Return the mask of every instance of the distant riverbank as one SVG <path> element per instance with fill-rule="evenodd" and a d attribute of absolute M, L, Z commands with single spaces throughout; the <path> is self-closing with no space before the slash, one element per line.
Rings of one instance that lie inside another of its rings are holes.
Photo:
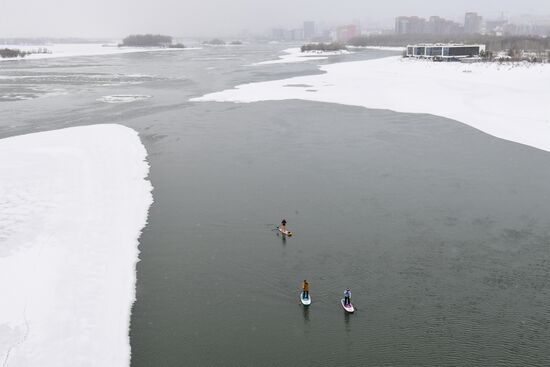
<path fill-rule="evenodd" d="M 115 44 L 87 44 L 55 44 L 43 46 L 41 47 L 48 49 L 51 53 L 34 53 L 26 55 L 24 58 L 0 58 L 0 61 L 19 60 L 27 60 L 46 59 L 64 57 L 93 56 L 131 53 L 142 52 L 179 51 L 198 49 L 193 47 L 183 48 L 146 47 L 119 47 Z M 4 47 L 12 49 L 17 49 L 23 52 L 27 52 L 36 49 L 36 46 L 30 45 L 5 45 Z"/>

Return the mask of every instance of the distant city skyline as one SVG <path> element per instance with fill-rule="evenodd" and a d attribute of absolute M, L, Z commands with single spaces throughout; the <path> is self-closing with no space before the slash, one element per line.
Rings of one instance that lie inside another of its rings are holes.
<path fill-rule="evenodd" d="M 314 21 L 316 25 L 340 26 L 352 23 L 354 19 L 359 20 L 366 29 L 394 28 L 396 16 L 417 16 L 426 18 L 436 16 L 464 24 L 464 13 L 475 12 L 487 19 L 497 19 L 501 14 L 513 18 L 525 14 L 541 15 L 547 13 L 550 20 L 550 1 L 544 0 L 504 0 L 497 2 L 486 0 L 466 0 L 451 4 L 433 0 L 416 1 L 390 0 L 383 2 L 364 0 L 350 0 L 337 5 L 310 0 L 303 0 L 297 3 L 286 0 L 274 2 L 260 2 L 252 0 L 235 0 L 231 2 L 216 0 L 187 0 L 183 2 L 175 0 L 140 1 L 120 0 L 113 2 L 105 0 L 81 0 L 77 2 L 68 0 L 0 0 L 0 37 L 91 37 L 118 38 L 133 33 L 161 33 L 179 37 L 194 37 L 231 36 L 240 34 L 245 30 L 254 33 L 264 32 L 270 28 L 303 28 L 304 21 Z"/>

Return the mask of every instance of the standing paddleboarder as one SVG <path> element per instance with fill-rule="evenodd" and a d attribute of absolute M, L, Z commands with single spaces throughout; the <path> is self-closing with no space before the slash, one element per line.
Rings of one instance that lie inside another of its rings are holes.
<path fill-rule="evenodd" d="M 311 303 L 311 298 L 309 294 L 309 282 L 308 284 L 307 280 L 304 280 L 302 284 L 302 291 L 300 294 L 300 299 L 301 303 L 305 306 L 309 306 Z"/>
<path fill-rule="evenodd" d="M 350 298 L 351 300 L 351 292 L 349 288 L 348 287 L 344 293 L 344 306 L 349 306 L 351 303 Z"/>
<path fill-rule="evenodd" d="M 304 279 L 302 287 L 303 297 L 304 299 L 308 299 L 309 297 L 309 284 L 306 279 L 305 281 Z"/>

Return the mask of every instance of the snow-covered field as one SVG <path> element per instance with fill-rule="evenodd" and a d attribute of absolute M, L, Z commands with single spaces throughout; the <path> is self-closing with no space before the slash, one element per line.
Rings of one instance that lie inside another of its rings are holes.
<path fill-rule="evenodd" d="M 0 365 L 12 367 L 43 366 L 128 366 L 130 357 L 129 330 L 130 312 L 135 296 L 135 266 L 138 259 L 138 236 L 146 223 L 148 208 L 152 202 L 151 185 L 147 178 L 149 168 L 146 160 L 146 151 L 135 130 L 119 125 L 95 125 L 25 135 L 0 140 L 0 304 Z"/>
<path fill-rule="evenodd" d="M 21 60 L 44 59 L 64 57 L 89 56 L 102 55 L 123 54 L 127 53 L 144 52 L 173 51 L 182 51 L 198 49 L 199 48 L 186 48 L 182 49 L 174 48 L 162 48 L 154 47 L 150 48 L 134 47 L 118 47 L 115 45 L 91 44 L 54 44 L 45 46 L 35 45 L 0 45 L 0 48 L 18 49 L 22 51 L 32 51 L 44 48 L 52 52 L 51 53 L 33 54 L 28 55 L 23 58 L 0 58 L 0 61 L 15 60 Z"/>
<path fill-rule="evenodd" d="M 436 63 L 428 61 L 404 59 L 397 56 L 373 60 L 340 63 L 322 66 L 324 74 L 298 77 L 281 80 L 240 85 L 235 88 L 192 99 L 192 101 L 248 102 L 297 99 L 353 105 L 412 113 L 427 113 L 454 119 L 497 137 L 545 150 L 550 152 L 550 64 L 507 64 L 485 63 L 472 64 L 450 63 Z"/>
<path fill-rule="evenodd" d="M 301 52 L 300 48 L 290 48 L 282 51 L 284 53 L 277 59 L 264 61 L 252 64 L 254 66 L 260 65 L 279 64 L 302 62 L 314 60 L 322 60 L 326 59 L 330 56 L 333 56 L 349 54 L 350 52 L 345 50 L 335 51 L 313 51 Z"/>

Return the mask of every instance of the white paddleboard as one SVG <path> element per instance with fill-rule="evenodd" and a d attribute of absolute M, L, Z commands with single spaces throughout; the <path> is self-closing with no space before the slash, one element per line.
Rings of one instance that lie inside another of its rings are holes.
<path fill-rule="evenodd" d="M 344 303 L 344 299 L 341 299 L 341 304 L 345 311 L 349 313 L 353 313 L 354 311 L 353 303 L 352 305 L 350 302 L 350 304 L 346 306 Z"/>
<path fill-rule="evenodd" d="M 308 298 L 304 298 L 303 296 L 303 292 L 300 292 L 300 297 L 301 303 L 305 306 L 309 306 L 311 303 L 311 296 L 312 295 L 308 294 Z"/>
<path fill-rule="evenodd" d="M 280 228 L 278 228 L 279 232 L 281 232 L 281 233 L 290 237 L 294 234 L 293 233 L 287 230 L 284 230 Z"/>

